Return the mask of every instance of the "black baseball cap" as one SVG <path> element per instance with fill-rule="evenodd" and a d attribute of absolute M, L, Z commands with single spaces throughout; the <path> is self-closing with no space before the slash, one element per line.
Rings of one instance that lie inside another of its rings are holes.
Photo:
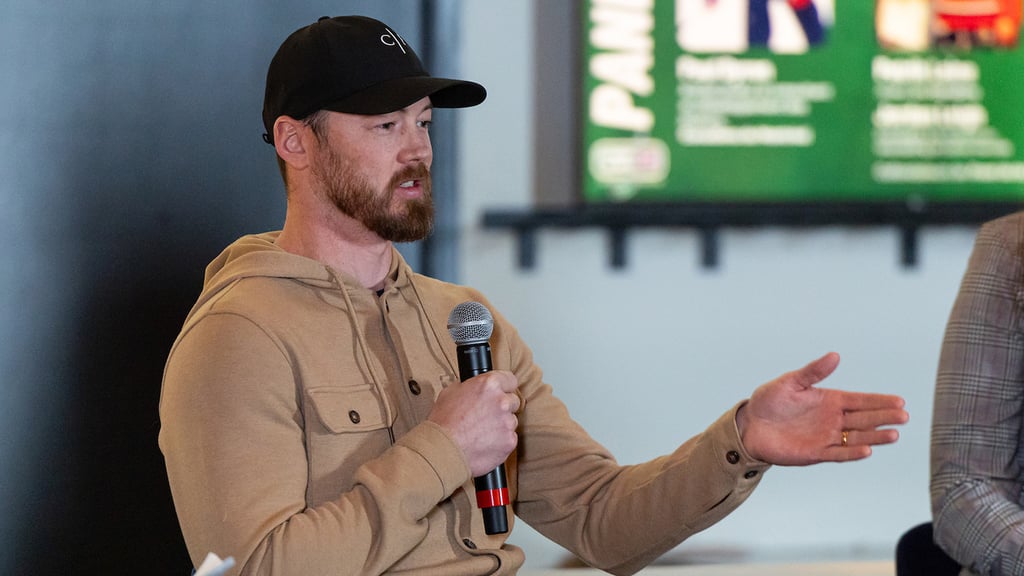
<path fill-rule="evenodd" d="M 435 108 L 457 108 L 475 106 L 486 98 L 486 89 L 475 82 L 430 76 L 413 50 L 403 38 L 384 23 L 368 17 L 358 16 L 325 17 L 291 34 L 282 44 L 273 58 L 268 69 L 263 114 L 265 129 L 264 140 L 273 144 L 273 126 L 277 118 L 284 114 L 300 120 L 320 109 L 366 115 L 389 113 L 403 108 L 429 95 Z"/>

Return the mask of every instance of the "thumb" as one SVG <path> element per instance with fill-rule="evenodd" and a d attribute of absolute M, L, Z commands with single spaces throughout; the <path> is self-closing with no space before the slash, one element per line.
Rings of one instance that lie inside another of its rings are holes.
<path fill-rule="evenodd" d="M 791 380 L 800 387 L 806 389 L 820 382 L 832 374 L 837 367 L 840 359 L 839 354 L 835 352 L 830 352 L 813 361 L 791 374 Z"/>

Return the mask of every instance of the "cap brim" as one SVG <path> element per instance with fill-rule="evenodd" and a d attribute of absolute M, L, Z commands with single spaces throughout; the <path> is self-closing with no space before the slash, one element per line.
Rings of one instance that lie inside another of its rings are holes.
<path fill-rule="evenodd" d="M 323 109 L 354 114 L 386 114 L 406 107 L 425 97 L 430 97 L 433 106 L 439 108 L 460 108 L 476 106 L 486 99 L 486 89 L 481 85 L 470 81 L 424 76 L 392 79 L 367 88 L 342 100 L 325 105 Z"/>

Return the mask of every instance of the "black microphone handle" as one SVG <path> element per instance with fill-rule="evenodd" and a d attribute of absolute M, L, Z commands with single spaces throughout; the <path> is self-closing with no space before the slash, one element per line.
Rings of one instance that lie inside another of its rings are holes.
<path fill-rule="evenodd" d="M 462 344 L 457 346 L 457 352 L 460 376 L 460 380 L 464 381 L 478 375 L 491 371 L 492 367 L 489 343 L 484 342 L 469 344 Z"/>
<path fill-rule="evenodd" d="M 507 508 L 502 502 L 508 501 L 508 496 L 505 464 L 501 463 L 493 470 L 485 475 L 474 478 L 478 506 L 482 511 L 486 534 L 490 535 L 508 533 Z"/>
<path fill-rule="evenodd" d="M 478 506 L 482 511 L 486 534 L 500 534 L 508 532 L 507 509 L 505 504 L 509 501 L 505 465 L 503 463 L 485 475 L 474 478 Z M 461 382 L 491 370 L 492 368 L 489 343 L 485 342 L 457 345 L 457 354 Z"/>

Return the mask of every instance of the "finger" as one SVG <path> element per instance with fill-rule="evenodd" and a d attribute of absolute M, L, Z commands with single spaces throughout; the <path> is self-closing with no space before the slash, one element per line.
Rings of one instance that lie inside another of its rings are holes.
<path fill-rule="evenodd" d="M 514 403 L 513 412 L 516 413 L 520 412 L 523 404 L 523 399 L 518 390 L 512 395 L 515 397 Z"/>
<path fill-rule="evenodd" d="M 904 409 L 890 409 L 848 412 L 843 415 L 843 429 L 849 429 L 866 430 L 873 429 L 884 426 L 905 424 L 909 419 L 909 415 Z"/>
<path fill-rule="evenodd" d="M 500 406 L 505 410 L 512 414 L 518 412 L 520 406 L 521 400 L 519 395 L 514 393 L 510 393 L 505 395 L 505 402 Z"/>
<path fill-rule="evenodd" d="M 830 375 L 837 368 L 839 361 L 839 355 L 834 352 L 830 352 L 813 361 L 802 368 L 791 373 L 792 378 L 795 383 L 804 388 L 808 388 L 820 382 Z"/>
<path fill-rule="evenodd" d="M 500 384 L 503 391 L 507 393 L 515 393 L 518 387 L 518 381 L 513 372 L 503 371 L 493 373 L 500 378 Z"/>
<path fill-rule="evenodd" d="M 836 445 L 826 448 L 822 454 L 822 462 L 845 462 L 865 459 L 872 454 L 872 448 L 868 445 L 850 445 L 844 447 Z"/>
<path fill-rule="evenodd" d="M 895 443 L 899 438 L 899 432 L 894 429 L 883 429 L 879 430 L 848 430 L 846 448 L 854 448 L 864 446 L 882 445 Z M 839 447 L 843 447 L 842 443 L 841 434 L 838 434 L 839 439 L 836 443 Z"/>
<path fill-rule="evenodd" d="M 905 404 L 905 400 L 901 397 L 897 395 L 874 393 L 844 392 L 839 400 L 845 411 L 873 410 L 895 408 L 903 408 Z"/>
<path fill-rule="evenodd" d="M 504 394 L 515 393 L 518 387 L 518 380 L 511 372 L 494 370 L 475 376 L 473 380 L 480 382 L 480 385 L 491 391 Z"/>

